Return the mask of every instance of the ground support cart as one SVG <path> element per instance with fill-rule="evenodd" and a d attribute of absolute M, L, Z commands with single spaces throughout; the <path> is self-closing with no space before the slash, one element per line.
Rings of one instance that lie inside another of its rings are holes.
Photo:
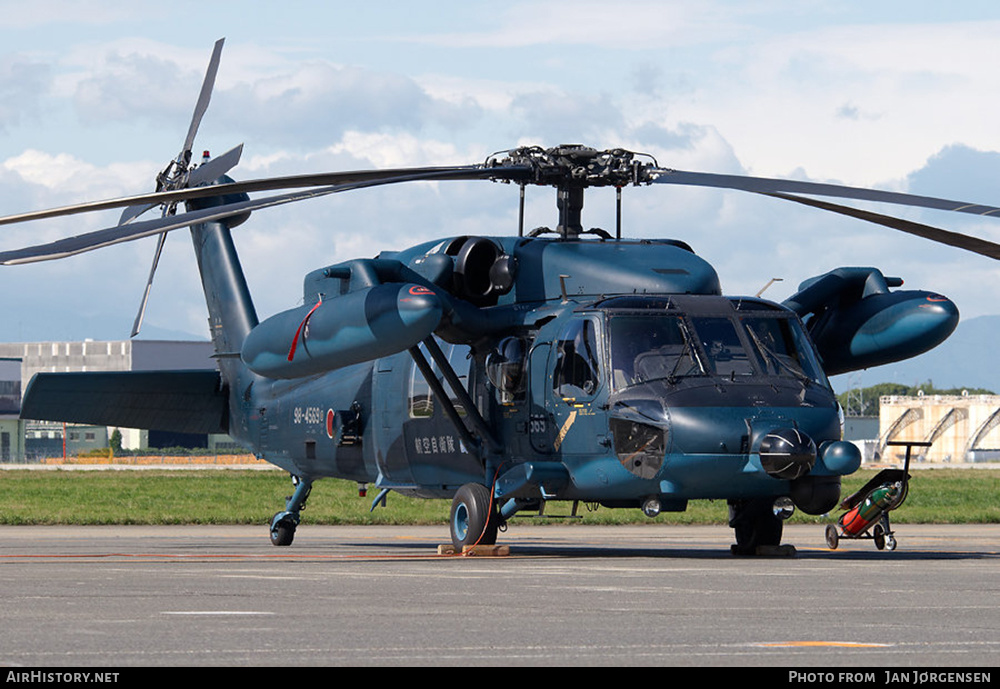
<path fill-rule="evenodd" d="M 909 468 L 912 446 L 929 447 L 931 443 L 914 441 L 887 441 L 886 446 L 906 446 L 906 451 L 903 469 L 883 469 L 859 490 L 846 498 L 839 506 L 846 511 L 835 524 L 826 526 L 825 538 L 829 549 L 837 549 L 840 539 L 871 539 L 879 550 L 885 549 L 894 550 L 897 543 L 890 524 L 889 513 L 903 504 L 908 494 Z"/>

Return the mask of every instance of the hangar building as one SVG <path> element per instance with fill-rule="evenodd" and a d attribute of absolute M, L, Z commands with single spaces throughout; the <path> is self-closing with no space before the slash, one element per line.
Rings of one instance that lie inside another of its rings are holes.
<path fill-rule="evenodd" d="M 107 447 L 109 429 L 20 420 L 19 415 L 21 397 L 35 372 L 127 371 L 156 370 L 216 369 L 212 344 L 207 341 L 129 340 L 115 341 L 86 341 L 78 342 L 0 343 L 0 461 L 21 461 L 38 456 L 56 456 Z M 123 446 L 132 449 L 151 447 L 185 446 L 190 447 L 225 447 L 235 445 L 228 437 L 196 437 L 126 429 L 122 429 Z"/>

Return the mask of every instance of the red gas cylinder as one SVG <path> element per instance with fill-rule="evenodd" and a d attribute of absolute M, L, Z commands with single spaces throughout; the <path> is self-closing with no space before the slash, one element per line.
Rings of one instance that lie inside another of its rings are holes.
<path fill-rule="evenodd" d="M 886 485 L 874 490 L 858 505 L 843 515 L 839 521 L 845 534 L 854 535 L 860 534 L 888 508 L 899 494 L 900 484 L 896 483 L 892 485 Z"/>

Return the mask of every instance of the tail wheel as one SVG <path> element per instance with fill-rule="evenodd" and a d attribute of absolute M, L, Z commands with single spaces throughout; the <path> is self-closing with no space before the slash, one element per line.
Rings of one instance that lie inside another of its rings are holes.
<path fill-rule="evenodd" d="M 270 531 L 270 538 L 272 545 L 279 546 L 289 546 L 293 541 L 296 528 L 296 524 L 289 519 L 278 519 L 279 515 L 275 515 L 276 520 L 272 525 Z"/>
<path fill-rule="evenodd" d="M 467 545 L 492 545 L 496 543 L 499 521 L 499 515 L 492 501 L 491 490 L 482 484 L 466 484 L 459 489 L 453 500 L 450 515 L 450 526 L 452 542 L 456 550 L 460 551 Z"/>

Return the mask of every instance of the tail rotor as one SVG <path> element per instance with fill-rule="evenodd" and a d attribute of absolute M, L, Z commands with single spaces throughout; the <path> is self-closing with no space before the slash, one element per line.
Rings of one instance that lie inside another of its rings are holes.
<path fill-rule="evenodd" d="M 215 45 L 182 149 L 156 177 L 156 192 L 174 191 L 208 184 L 216 180 L 238 164 L 242 151 L 241 144 L 217 158 L 210 160 L 205 156 L 201 165 L 192 165 L 192 150 L 199 126 L 210 102 L 225 39 L 219 39 Z M 155 274 L 163 249 L 167 233 L 162 231 L 159 235 L 143 296 L 132 328 L 131 337 L 135 337 L 140 331 Z M 126 207 L 120 217 L 118 225 L 122 226 L 130 223 L 147 211 L 154 208 L 156 204 L 140 204 Z M 177 200 L 160 204 L 163 219 L 176 214 Z"/>

